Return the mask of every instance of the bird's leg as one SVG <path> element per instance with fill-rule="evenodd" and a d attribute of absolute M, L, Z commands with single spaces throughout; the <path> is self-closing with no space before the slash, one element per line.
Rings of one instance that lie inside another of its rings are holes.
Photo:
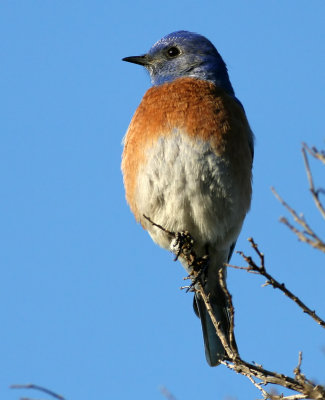
<path fill-rule="evenodd" d="M 190 274 L 192 279 L 192 283 L 190 287 L 191 288 L 193 288 L 196 284 L 197 283 L 201 281 L 201 282 L 204 287 L 205 273 L 209 266 L 209 256 L 208 251 L 206 254 L 201 257 L 195 257 L 193 263 L 189 266 L 193 268 L 193 272 Z"/>

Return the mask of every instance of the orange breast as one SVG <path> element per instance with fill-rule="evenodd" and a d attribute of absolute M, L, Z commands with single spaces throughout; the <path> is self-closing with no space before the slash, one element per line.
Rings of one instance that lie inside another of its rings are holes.
<path fill-rule="evenodd" d="M 151 88 L 147 91 L 133 117 L 125 138 L 125 144 L 122 159 L 122 168 L 127 200 L 135 216 L 139 219 L 137 208 L 134 201 L 138 172 L 141 165 L 146 162 L 146 155 L 150 147 L 162 136 L 172 135 L 176 128 L 181 129 L 190 137 L 209 141 L 216 154 L 221 156 L 228 155 L 233 174 L 238 175 L 239 180 L 243 181 L 243 189 L 250 187 L 252 156 L 250 149 L 250 142 L 252 142 L 252 134 L 243 109 L 234 98 L 230 96 L 222 89 L 217 87 L 211 82 L 189 78 L 181 78 L 172 82 Z"/>

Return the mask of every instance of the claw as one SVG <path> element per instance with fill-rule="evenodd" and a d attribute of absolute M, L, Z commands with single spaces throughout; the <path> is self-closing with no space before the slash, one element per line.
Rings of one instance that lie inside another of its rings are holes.
<path fill-rule="evenodd" d="M 190 235 L 188 231 L 180 231 L 182 232 L 177 232 L 171 244 L 172 251 L 175 253 L 175 257 L 174 261 L 177 261 L 180 255 L 182 254 L 186 255 L 190 253 L 193 247 L 194 243 L 194 241 Z"/>

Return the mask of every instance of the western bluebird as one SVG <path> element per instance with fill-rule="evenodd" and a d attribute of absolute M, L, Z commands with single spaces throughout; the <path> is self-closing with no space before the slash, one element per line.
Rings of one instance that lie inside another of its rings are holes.
<path fill-rule="evenodd" d="M 133 117 L 125 137 L 122 166 L 127 201 L 135 217 L 148 232 L 154 241 L 163 248 L 174 251 L 172 237 L 148 221 L 144 215 L 171 232 L 188 231 L 195 240 L 194 249 L 198 256 L 209 255 L 209 263 L 205 273 L 204 288 L 210 295 L 210 301 L 215 315 L 226 335 L 229 331 L 229 313 L 226 299 L 220 287 L 218 272 L 230 258 L 251 201 L 251 175 L 253 155 L 253 136 L 242 105 L 235 96 L 224 61 L 212 43 L 201 35 L 185 31 L 177 31 L 166 36 L 153 45 L 147 54 L 122 59 L 143 66 L 149 71 L 153 86 L 147 91 Z M 196 293 L 194 297 L 194 309 L 201 321 L 207 362 L 213 367 L 227 356 L 200 296 Z M 181 260 L 183 266 L 189 270 L 185 260 Z"/>

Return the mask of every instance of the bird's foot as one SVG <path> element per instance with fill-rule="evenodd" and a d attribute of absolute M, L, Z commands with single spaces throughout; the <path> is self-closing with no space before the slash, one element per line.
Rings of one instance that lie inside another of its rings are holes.
<path fill-rule="evenodd" d="M 186 260 L 188 267 L 190 272 L 188 278 L 192 280 L 192 284 L 186 287 L 186 291 L 195 291 L 195 285 L 200 281 L 204 284 L 203 280 L 204 280 L 209 264 L 209 260 L 208 249 L 207 250 L 207 254 L 201 257 L 198 257 L 193 249 L 194 245 L 194 241 L 192 237 L 188 231 L 182 231 L 176 233 L 174 238 L 171 243 L 170 247 L 172 251 L 175 255 L 175 262 L 180 256 Z"/>
<path fill-rule="evenodd" d="M 191 236 L 188 231 L 182 231 L 176 233 L 174 238 L 171 243 L 171 249 L 175 255 L 175 257 L 174 261 L 178 260 L 179 256 L 182 255 L 186 258 L 186 257 L 190 256 L 191 253 L 193 248 L 194 242 L 193 238 Z"/>

